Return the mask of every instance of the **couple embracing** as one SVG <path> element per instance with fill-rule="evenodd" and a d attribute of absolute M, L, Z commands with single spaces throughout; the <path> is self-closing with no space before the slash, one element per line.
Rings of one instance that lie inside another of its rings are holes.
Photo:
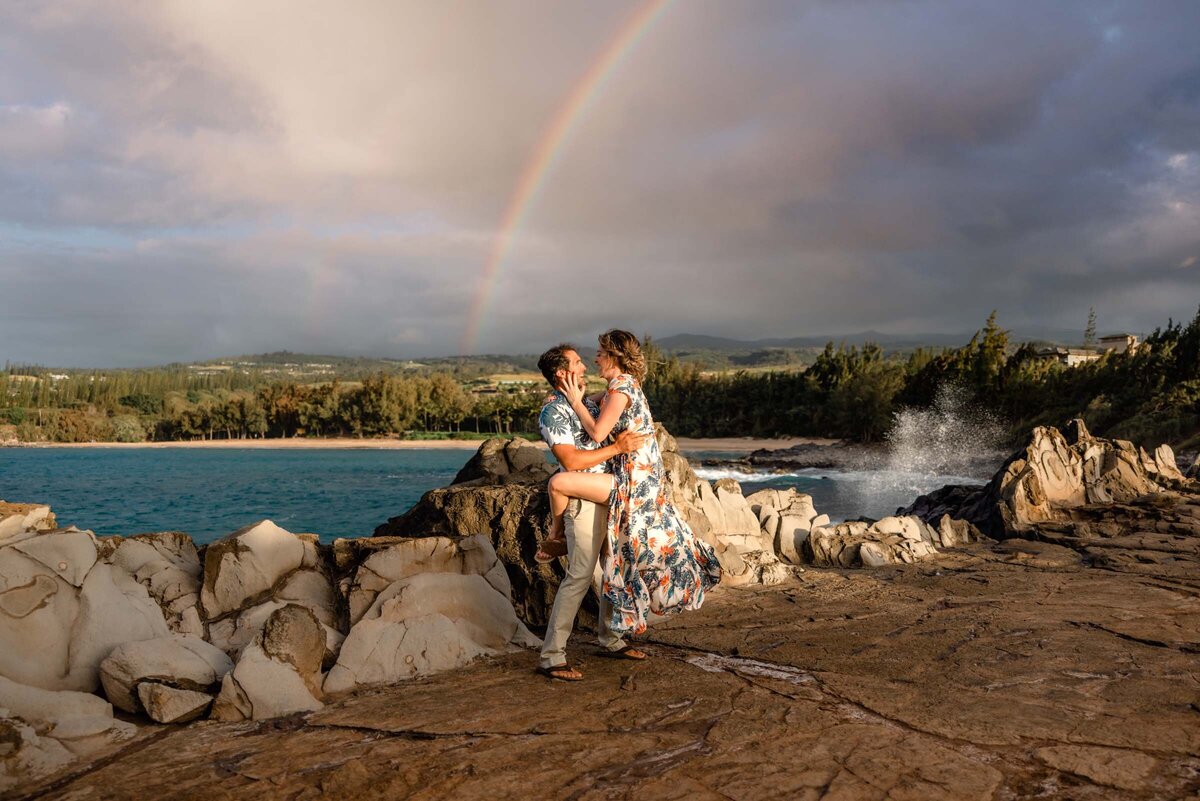
<path fill-rule="evenodd" d="M 623 636 L 643 633 L 650 613 L 661 615 L 701 607 L 705 592 L 720 582 L 721 570 L 713 548 L 695 537 L 670 500 L 649 406 L 642 389 L 647 367 L 638 340 L 629 332 L 615 329 L 599 336 L 596 366 L 608 384 L 605 392 L 589 397 L 584 394 L 586 368 L 572 344 L 560 344 L 539 358 L 539 369 L 555 391 L 541 408 L 539 430 L 563 469 L 548 480 L 553 526 L 535 557 L 540 564 L 566 554 L 568 561 L 566 576 L 559 587 L 549 619 L 538 671 L 553 679 L 576 681 L 584 677 L 567 662 L 565 649 L 579 606 L 589 587 L 595 585 L 600 602 L 599 639 L 606 655 L 630 659 L 646 659 L 645 653 L 628 646 Z M 591 535 L 567 536 L 563 516 L 572 497 L 608 506 L 607 526 L 595 526 Z"/>

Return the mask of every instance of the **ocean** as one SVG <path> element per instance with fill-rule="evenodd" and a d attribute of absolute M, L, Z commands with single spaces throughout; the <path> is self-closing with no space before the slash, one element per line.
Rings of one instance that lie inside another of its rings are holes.
<path fill-rule="evenodd" d="M 473 449 L 446 450 L 103 448 L 0 448 L 0 500 L 50 504 L 61 526 L 74 525 L 107 536 L 173 530 L 186 532 L 199 544 L 211 542 L 260 519 L 270 519 L 289 531 L 317 533 L 325 543 L 339 537 L 369 537 L 379 524 L 410 509 L 427 490 L 447 485 L 473 453 Z M 803 470 L 783 475 L 753 474 L 699 466 L 700 453 L 690 455 L 700 476 L 710 480 L 723 477 L 739 479 L 746 495 L 760 488 L 793 486 L 812 496 L 816 509 L 837 521 L 861 515 L 881 517 L 944 483 L 971 483 L 971 478 L 877 471 Z"/>

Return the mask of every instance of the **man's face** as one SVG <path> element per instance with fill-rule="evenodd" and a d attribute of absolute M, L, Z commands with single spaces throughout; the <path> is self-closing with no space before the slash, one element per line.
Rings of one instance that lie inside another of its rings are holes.
<path fill-rule="evenodd" d="M 566 351 L 564 355 L 568 357 L 568 367 L 566 371 L 559 371 L 560 377 L 573 379 L 577 384 L 588 369 L 586 365 L 575 351 Z"/>

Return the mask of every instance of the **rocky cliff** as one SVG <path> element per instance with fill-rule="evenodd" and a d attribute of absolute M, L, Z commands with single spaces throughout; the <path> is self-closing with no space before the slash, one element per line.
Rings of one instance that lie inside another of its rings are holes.
<path fill-rule="evenodd" d="M 696 531 L 718 547 L 730 578 L 700 611 L 655 624 L 643 642 L 652 660 L 633 664 L 594 657 L 583 641 L 572 642 L 572 658 L 588 676 L 582 685 L 555 685 L 533 674 L 536 621 L 544 618 L 560 573 L 531 561 L 548 516 L 542 469 L 520 441 L 486 443 L 452 487 L 434 491 L 369 537 L 325 544 L 262 520 L 202 549 L 178 532 L 107 538 L 58 524 L 46 506 L 0 503 L 0 793 L 7 797 L 118 798 L 509 797 L 537 792 L 547 797 L 938 798 L 1052 797 L 1121 798 L 1187 797 L 1200 791 L 1200 684 L 1192 667 L 1200 646 L 1200 484 L 1178 472 L 1168 448 L 1150 454 L 1073 427 L 1038 430 L 983 488 L 946 488 L 883 520 L 831 523 L 803 493 L 770 490 L 745 497 L 735 482 L 703 483 L 660 432 L 673 498 Z"/>

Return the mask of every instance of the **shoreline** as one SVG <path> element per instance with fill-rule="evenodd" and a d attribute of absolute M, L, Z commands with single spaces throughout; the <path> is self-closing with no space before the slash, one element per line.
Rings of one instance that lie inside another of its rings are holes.
<path fill-rule="evenodd" d="M 285 450 L 306 449 L 391 450 L 452 450 L 475 451 L 485 440 L 419 440 L 332 438 L 276 438 L 272 439 L 173 441 L 125 443 L 110 442 L 74 443 L 25 443 L 3 446 L 15 448 L 153 449 L 170 448 L 195 449 L 280 449 Z M 832 439 L 796 437 L 774 439 L 729 437 L 721 438 L 680 438 L 675 439 L 681 452 L 697 452 L 749 453 L 761 449 L 780 450 L 802 444 L 833 445 L 840 441 Z M 533 444 L 545 451 L 547 445 L 538 439 Z"/>

